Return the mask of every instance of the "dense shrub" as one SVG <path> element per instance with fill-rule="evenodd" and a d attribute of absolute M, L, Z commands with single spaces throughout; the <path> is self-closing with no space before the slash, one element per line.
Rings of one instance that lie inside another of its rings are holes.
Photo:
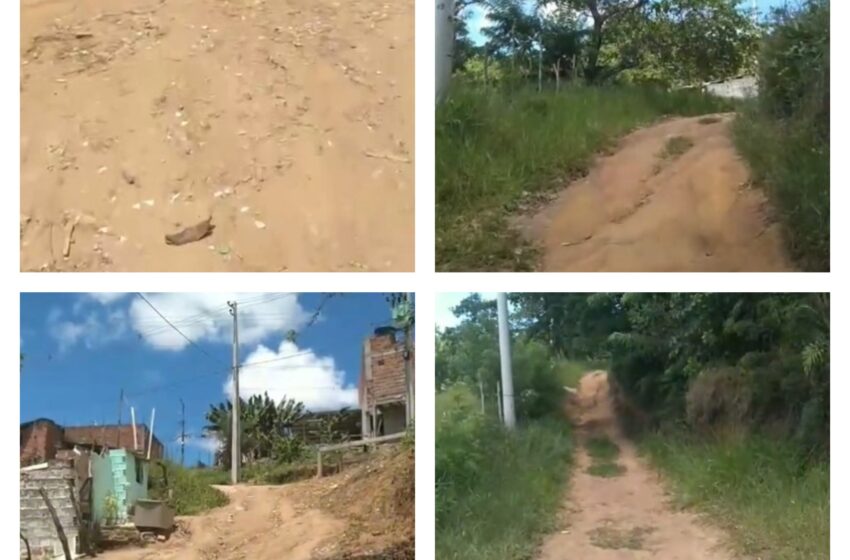
<path fill-rule="evenodd" d="M 568 426 L 563 422 L 552 420 L 527 422 L 512 433 L 504 430 L 493 417 L 482 414 L 477 394 L 469 387 L 459 382 L 437 395 L 436 449 L 435 453 L 437 557 L 447 560 L 508 560 L 530 557 L 538 544 L 538 540 L 557 520 L 556 514 L 567 478 L 572 449 Z"/>
<path fill-rule="evenodd" d="M 802 268 L 808 270 L 829 270 L 830 187 L 829 166 L 830 151 L 829 140 L 830 101 L 829 82 L 829 2 L 825 0 L 809 0 L 797 9 L 784 8 L 776 10 L 772 27 L 765 39 L 759 63 L 760 73 L 759 103 L 744 110 L 734 126 L 735 140 L 739 150 L 749 163 L 756 181 L 766 186 L 783 227 L 790 253 Z"/>
<path fill-rule="evenodd" d="M 776 117 L 785 119 L 802 117 L 816 124 L 827 137 L 829 124 L 829 0 L 808 0 L 796 9 L 786 7 L 775 10 L 773 26 L 765 41 L 759 63 L 761 96 L 761 102 L 765 110 Z"/>

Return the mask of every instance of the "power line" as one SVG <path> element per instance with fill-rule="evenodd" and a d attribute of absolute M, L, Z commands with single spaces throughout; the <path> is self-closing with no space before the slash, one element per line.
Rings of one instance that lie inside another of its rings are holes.
<path fill-rule="evenodd" d="M 169 321 L 146 297 L 142 293 L 138 293 L 139 297 L 158 315 L 190 344 L 210 359 L 217 364 L 218 361 L 186 335 Z"/>

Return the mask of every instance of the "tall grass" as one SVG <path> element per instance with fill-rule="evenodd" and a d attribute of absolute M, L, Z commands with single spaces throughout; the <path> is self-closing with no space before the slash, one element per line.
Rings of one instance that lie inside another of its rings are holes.
<path fill-rule="evenodd" d="M 167 462 L 152 464 L 150 468 L 149 482 L 150 494 L 152 498 L 165 500 L 174 508 L 177 515 L 195 515 L 214 508 L 222 506 L 228 503 L 228 498 L 220 491 L 212 486 L 228 484 L 228 473 L 217 469 L 186 468 L 175 463 Z"/>
<path fill-rule="evenodd" d="M 566 423 L 552 420 L 529 423 L 513 433 L 506 432 L 491 418 L 480 413 L 474 394 L 460 384 L 437 396 L 436 471 L 436 556 L 442 560 L 517 560 L 531 557 L 543 535 L 553 529 L 569 472 L 572 450 L 569 428 Z"/>
<path fill-rule="evenodd" d="M 437 267 L 441 270 L 471 270 L 528 269 L 533 267 L 535 254 L 508 226 L 507 217 L 526 201 L 562 185 L 564 180 L 586 172 L 595 154 L 613 145 L 615 140 L 635 128 L 668 115 L 696 115 L 728 110 L 730 105 L 719 99 L 691 92 L 670 92 L 652 89 L 575 87 L 559 92 L 539 93 L 527 90 L 509 92 L 457 83 L 447 99 L 437 108 L 436 131 L 436 237 Z"/>
<path fill-rule="evenodd" d="M 804 270 L 829 271 L 830 186 L 829 181 L 830 90 L 829 11 L 829 0 L 807 0 L 792 8 L 786 7 L 774 11 L 773 31 L 765 38 L 760 57 L 760 85 L 759 100 L 736 121 L 735 138 L 740 152 L 749 162 L 756 180 L 767 188 L 783 225 L 790 253 Z"/>
<path fill-rule="evenodd" d="M 707 514 L 717 523 L 727 529 L 739 551 L 749 557 L 768 558 L 772 560 L 812 560 L 829 558 L 829 466 L 827 462 L 806 464 L 795 446 L 780 441 L 754 437 L 723 438 L 707 442 L 668 434 L 654 434 L 641 439 L 641 448 L 668 478 L 677 502 L 684 507 L 692 507 Z"/>

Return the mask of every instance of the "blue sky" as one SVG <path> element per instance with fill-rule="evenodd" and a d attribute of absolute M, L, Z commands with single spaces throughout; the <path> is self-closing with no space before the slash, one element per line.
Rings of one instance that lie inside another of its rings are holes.
<path fill-rule="evenodd" d="M 285 394 L 299 399 L 314 410 L 356 407 L 362 341 L 377 327 L 391 323 L 391 313 L 384 294 L 345 294 L 327 299 L 318 319 L 310 326 L 311 317 L 324 298 L 323 294 L 145 294 L 152 304 L 198 346 L 191 345 L 170 327 L 139 296 L 124 294 L 21 294 L 21 350 L 25 356 L 21 379 L 21 422 L 44 416 L 64 425 L 113 424 L 118 420 L 120 390 L 125 390 L 125 402 L 121 405 L 123 422 L 128 422 L 132 405 L 138 420 L 149 424 L 152 407 L 156 407 L 155 432 L 171 454 L 177 457 L 181 397 L 186 405 L 187 464 L 210 459 L 210 442 L 200 438 L 208 405 L 225 400 L 231 361 L 231 319 L 225 303 L 229 300 L 239 301 L 241 363 L 245 364 L 240 379 L 242 397 L 267 390 L 274 399 Z M 300 332 L 294 344 L 284 340 L 289 330 Z"/>
<path fill-rule="evenodd" d="M 469 17 L 467 23 L 472 41 L 476 44 L 483 44 L 484 39 L 480 32 L 481 28 L 487 25 L 485 13 L 481 6 L 475 6 L 469 9 Z M 793 5 L 796 0 L 757 0 L 756 4 L 760 14 L 766 14 L 771 8 L 781 6 L 789 3 Z M 751 0 L 742 0 L 741 6 L 748 9 L 751 4 Z"/>

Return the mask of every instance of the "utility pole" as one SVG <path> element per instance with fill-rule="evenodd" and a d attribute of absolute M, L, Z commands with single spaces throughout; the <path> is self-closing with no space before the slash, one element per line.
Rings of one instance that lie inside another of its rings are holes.
<path fill-rule="evenodd" d="M 119 400 L 118 415 L 118 425 L 119 429 L 117 431 L 117 440 L 116 444 L 119 449 L 121 448 L 120 442 L 122 417 L 123 401 L 124 389 L 123 391 L 123 387 L 120 392 Z"/>
<path fill-rule="evenodd" d="M 233 385 L 232 430 L 231 437 L 232 443 L 231 466 L 231 484 L 237 484 L 239 480 L 239 474 L 241 459 L 240 434 L 240 403 L 239 380 L 239 354 L 238 331 L 238 318 L 237 301 L 227 302 L 233 319 L 233 361 L 232 365 Z"/>
<path fill-rule="evenodd" d="M 516 422 L 514 406 L 514 401 L 509 327 L 508 322 L 508 314 L 506 293 L 497 293 L 497 304 L 501 366 L 503 411 L 505 426 L 510 429 L 514 429 Z"/>
<path fill-rule="evenodd" d="M 184 402 L 182 398 L 180 398 L 181 410 L 181 436 L 180 440 L 181 444 L 180 453 L 180 462 L 181 466 L 185 466 L 184 458 L 185 454 L 185 406 Z"/>

